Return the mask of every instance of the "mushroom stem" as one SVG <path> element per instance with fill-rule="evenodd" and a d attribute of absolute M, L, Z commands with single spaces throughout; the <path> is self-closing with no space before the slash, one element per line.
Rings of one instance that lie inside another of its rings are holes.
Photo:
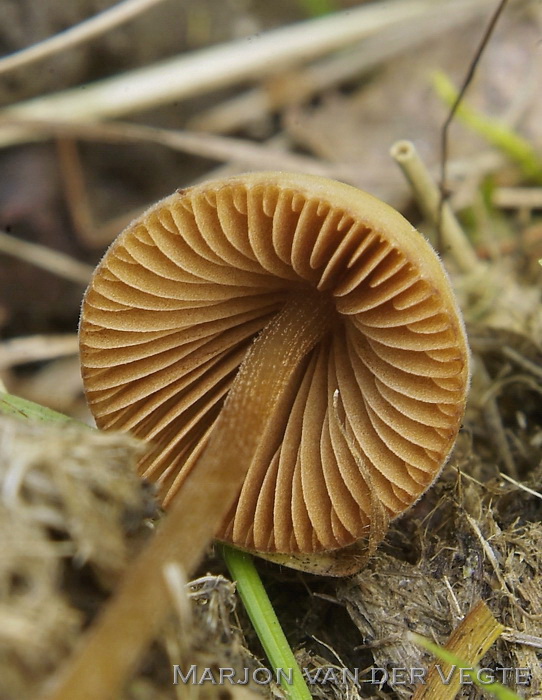
<path fill-rule="evenodd" d="M 123 685 L 163 623 L 171 607 L 171 601 L 164 576 L 165 567 L 172 562 L 178 563 L 188 575 L 196 568 L 207 545 L 217 531 L 238 493 L 261 436 L 273 418 L 273 408 L 278 405 L 289 381 L 303 360 L 327 330 L 331 322 L 329 302 L 310 293 L 300 294 L 287 303 L 282 311 L 259 334 L 240 368 L 211 437 L 195 468 L 175 498 L 157 534 L 127 571 L 117 592 L 51 693 L 48 700 L 80 700 L 117 697 Z"/>
<path fill-rule="evenodd" d="M 470 273 L 475 271 L 482 266 L 474 250 L 448 204 L 444 202 L 440 213 L 440 204 L 441 196 L 438 188 L 412 142 L 403 140 L 395 143 L 390 150 L 391 155 L 398 164 L 412 187 L 417 201 L 424 214 L 433 224 L 441 226 L 445 246 L 453 257 L 463 273 Z"/>
<path fill-rule="evenodd" d="M 245 473 L 260 443 L 264 432 L 273 418 L 274 409 L 278 406 L 292 376 L 306 356 L 319 341 L 331 325 L 331 303 L 324 296 L 307 290 L 291 298 L 280 313 L 261 331 L 241 364 L 207 446 L 197 463 L 196 469 L 201 469 L 204 463 L 209 470 L 213 464 L 214 479 L 219 483 L 223 477 L 223 470 L 233 469 L 235 464 L 243 464 Z"/>

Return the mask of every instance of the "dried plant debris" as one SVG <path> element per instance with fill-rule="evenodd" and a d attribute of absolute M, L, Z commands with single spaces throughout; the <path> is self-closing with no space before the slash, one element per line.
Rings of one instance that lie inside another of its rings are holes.
<path fill-rule="evenodd" d="M 133 439 L 113 434 L 102 434 L 82 426 L 64 426 L 60 428 L 2 419 L 0 426 L 2 457 L 1 486 L 4 506 L 18 517 L 54 534 L 57 540 L 72 542 L 73 551 L 67 552 L 80 565 L 88 565 L 100 576 L 116 576 L 124 569 L 128 555 L 124 532 L 131 522 L 140 522 L 150 503 L 133 468 L 133 460 L 141 451 L 140 445 Z"/>
<path fill-rule="evenodd" d="M 527 486 L 537 488 L 537 473 L 542 462 L 542 426 L 540 420 L 540 406 L 542 399 L 542 349 L 533 340 L 532 335 L 484 326 L 470 326 L 469 335 L 475 361 L 470 397 L 465 422 L 472 439 L 472 448 L 486 466 L 484 474 L 476 475 L 483 479 L 494 476 L 499 468 L 510 476 L 524 480 Z"/>
<path fill-rule="evenodd" d="M 142 445 L 131 437 L 115 433 L 101 433 L 78 424 L 56 425 L 0 417 L 0 529 L 3 543 L 0 561 L 0 699 L 5 700 L 24 700 L 35 697 L 70 654 L 81 634 L 121 575 L 130 557 L 144 545 L 158 511 L 152 491 L 136 476 L 135 467 Z M 236 601 L 234 585 L 222 577 L 207 575 L 187 585 L 180 575 L 171 577 L 170 590 L 176 607 L 163 634 L 151 650 L 142 669 L 126 691 L 126 698 L 176 698 L 171 669 L 176 665 L 186 675 L 193 664 L 199 668 L 238 668 L 237 676 L 242 677 L 244 667 L 254 669 L 260 666 L 244 649 L 240 632 L 231 624 Z M 220 686 L 205 684 L 190 696 L 196 698 L 219 697 Z"/>
<path fill-rule="evenodd" d="M 483 325 L 489 328 L 506 330 L 527 336 L 537 345 L 542 347 L 542 287 L 538 278 L 532 281 L 520 279 L 518 262 L 508 259 L 494 261 L 489 265 L 468 275 L 454 277 L 454 285 L 460 306 L 468 323 Z"/>
<path fill-rule="evenodd" d="M 14 699 L 32 697 L 40 680 L 50 674 L 74 644 L 82 622 L 82 617 L 67 601 L 59 590 L 60 564 L 59 560 L 63 553 L 62 544 L 52 542 L 39 524 L 26 518 L 15 515 L 11 509 L 2 504 L 0 508 L 0 526 L 2 534 L 2 554 L 0 564 L 0 697 Z"/>
<path fill-rule="evenodd" d="M 67 577 L 77 581 L 74 595 L 79 599 L 84 589 L 85 571 L 90 571 L 106 586 L 119 574 L 128 558 L 128 543 L 126 532 L 141 524 L 151 501 L 133 472 L 133 463 L 140 448 L 134 440 L 123 436 L 99 434 L 83 426 L 52 426 L 1 417 L 0 422 L 0 524 L 3 545 L 0 561 L 0 698 L 20 698 L 33 697 L 40 681 L 52 671 L 73 645 L 85 618 L 65 589 Z"/>
<path fill-rule="evenodd" d="M 414 685 L 407 681 L 410 669 L 428 669 L 432 660 L 426 652 L 409 640 L 408 632 L 412 630 L 444 645 L 459 622 L 479 600 L 484 600 L 501 623 L 514 630 L 538 637 L 542 637 L 542 499 L 498 478 L 483 485 L 449 467 L 436 487 L 418 504 L 416 516 L 402 521 L 394 528 L 385 548 L 373 557 L 365 571 L 339 585 L 338 596 L 345 604 L 362 636 L 360 651 L 370 649 L 375 668 L 407 670 L 393 684 L 391 672 L 383 686 L 386 698 L 410 698 Z M 481 666 L 492 668 L 529 669 L 530 686 L 518 685 L 516 690 L 536 698 L 542 689 L 541 652 L 531 647 L 499 641 L 484 657 Z M 505 685 L 514 688 L 515 673 L 510 672 L 504 680 Z M 470 698 L 483 697 L 470 685 L 468 690 Z"/>
<path fill-rule="evenodd" d="M 243 637 L 238 626 L 232 623 L 236 609 L 237 601 L 235 585 L 223 576 L 206 574 L 190 582 L 185 589 L 175 585 L 175 576 L 168 581 L 174 597 L 177 616 L 171 620 L 164 634 L 167 659 L 163 658 L 154 678 L 160 677 L 166 668 L 172 669 L 169 682 L 178 686 L 180 696 L 197 699 L 230 697 L 226 690 L 232 686 L 228 676 L 260 696 L 272 697 L 279 687 L 276 683 L 259 685 L 253 680 L 259 673 L 263 676 L 266 672 L 256 658 L 246 649 Z M 221 677 L 226 678 L 225 682 L 220 682 Z"/>

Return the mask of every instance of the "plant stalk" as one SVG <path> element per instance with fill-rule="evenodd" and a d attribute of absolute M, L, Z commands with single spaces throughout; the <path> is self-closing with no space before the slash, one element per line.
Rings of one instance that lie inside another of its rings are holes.
<path fill-rule="evenodd" d="M 281 685 L 291 700 L 311 700 L 311 695 L 304 678 L 282 629 L 250 554 L 226 545 L 221 545 L 221 551 L 224 559 L 233 578 L 236 582 L 239 595 L 255 629 L 276 677 L 280 677 Z M 287 681 L 291 676 L 292 682 Z M 286 677 L 280 671 L 284 673 Z"/>
<path fill-rule="evenodd" d="M 413 143 L 409 141 L 398 141 L 392 147 L 390 153 L 399 165 L 412 188 L 417 202 L 425 216 L 437 227 L 440 223 L 445 248 L 453 257 L 461 271 L 465 273 L 472 273 L 479 270 L 482 266 L 474 250 L 448 204 L 444 202 L 441 209 L 441 196 L 437 186 L 419 155 Z"/>

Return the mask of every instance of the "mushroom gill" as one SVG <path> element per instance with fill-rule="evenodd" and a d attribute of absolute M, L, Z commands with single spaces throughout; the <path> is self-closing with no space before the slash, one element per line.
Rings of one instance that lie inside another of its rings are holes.
<path fill-rule="evenodd" d="M 449 454 L 462 419 L 468 383 L 468 351 L 462 321 L 445 272 L 430 245 L 400 214 L 371 196 L 346 185 L 311 176 L 282 173 L 258 173 L 208 183 L 175 193 L 152 207 L 117 238 L 98 267 L 85 297 L 80 329 L 83 377 L 89 404 L 99 428 L 129 430 L 153 445 L 138 465 L 143 476 L 157 483 L 166 507 L 198 462 L 219 422 L 231 387 L 253 382 L 251 353 L 261 337 L 269 338 L 265 357 L 273 358 L 280 343 L 292 344 L 312 333 L 304 351 L 284 361 L 294 363 L 285 390 L 270 403 L 265 398 L 274 383 L 273 368 L 260 370 L 269 387 L 251 386 L 255 409 L 245 414 L 242 405 L 228 429 L 255 443 L 244 455 L 224 456 L 224 470 L 233 457 L 251 462 L 239 497 L 217 537 L 249 550 L 271 553 L 314 553 L 343 548 L 369 535 L 376 508 L 392 519 L 405 511 L 433 482 Z M 261 415 L 265 427 L 258 434 L 249 415 Z"/>

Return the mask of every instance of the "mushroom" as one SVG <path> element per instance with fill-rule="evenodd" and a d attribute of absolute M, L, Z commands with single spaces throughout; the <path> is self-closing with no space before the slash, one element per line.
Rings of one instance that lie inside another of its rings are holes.
<path fill-rule="evenodd" d="M 299 568 L 345 574 L 355 566 L 358 541 L 383 537 L 387 521 L 404 513 L 432 484 L 449 455 L 462 420 L 469 378 L 469 355 L 462 319 L 444 269 L 430 245 L 399 213 L 375 198 L 348 185 L 309 175 L 266 172 L 220 180 L 181 190 L 150 208 L 116 239 L 97 268 L 84 299 L 80 329 L 83 380 L 89 405 L 100 428 L 130 431 L 152 445 L 139 464 L 140 474 L 155 483 L 166 508 L 211 444 L 226 476 L 231 465 L 242 459 L 248 472 L 237 500 L 216 536 L 219 540 Z"/>

